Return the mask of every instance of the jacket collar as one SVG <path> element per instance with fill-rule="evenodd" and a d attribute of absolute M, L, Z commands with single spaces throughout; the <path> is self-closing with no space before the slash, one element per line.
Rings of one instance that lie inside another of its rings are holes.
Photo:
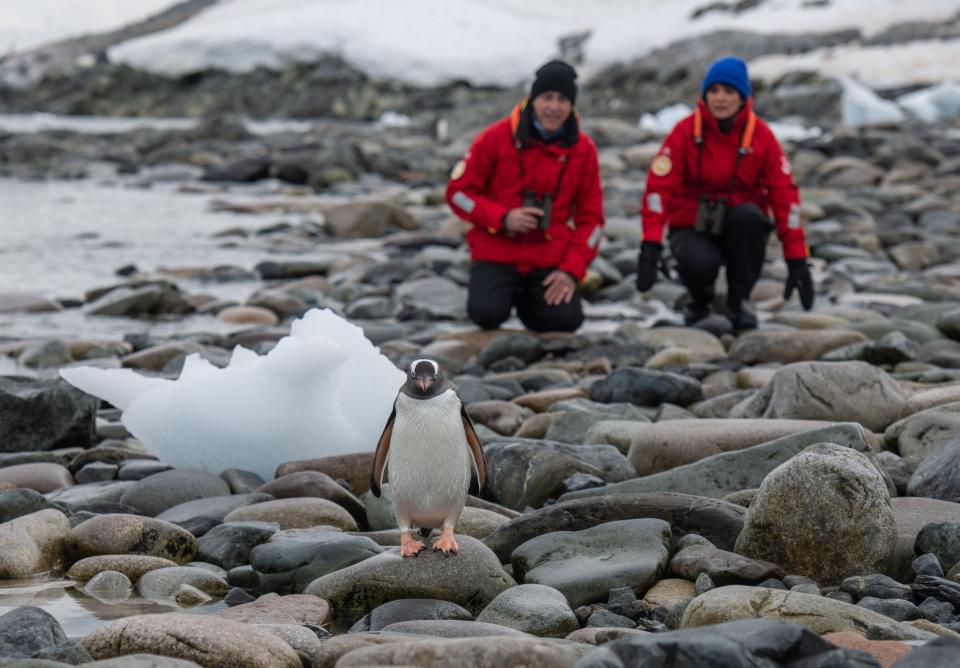
<path fill-rule="evenodd" d="M 737 113 L 730 131 L 734 136 L 739 137 L 743 132 L 749 113 L 753 108 L 753 99 L 751 95 L 746 101 L 743 106 Z M 701 98 L 698 102 L 703 121 L 704 133 L 708 132 L 720 134 L 721 131 L 718 122 L 709 110 L 705 101 Z"/>
<path fill-rule="evenodd" d="M 579 138 L 579 118 L 576 110 L 572 111 L 563 128 L 563 135 L 558 141 L 547 144 L 538 138 L 533 127 L 532 119 L 533 109 L 526 97 L 515 106 L 510 115 L 510 125 L 511 133 L 517 143 L 521 146 L 527 146 L 538 143 L 547 147 L 559 146 L 568 148 L 576 144 Z"/>

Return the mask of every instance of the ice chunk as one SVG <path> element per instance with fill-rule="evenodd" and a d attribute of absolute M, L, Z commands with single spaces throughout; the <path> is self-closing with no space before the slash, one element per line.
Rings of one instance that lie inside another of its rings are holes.
<path fill-rule="evenodd" d="M 149 379 L 129 370 L 105 370 L 88 367 L 63 368 L 61 375 L 68 382 L 123 409 L 122 423 L 156 455 L 173 466 L 201 468 L 216 473 L 228 468 L 242 468 L 272 479 L 276 467 L 285 461 L 373 450 L 405 376 L 364 337 L 362 330 L 328 310 L 313 309 L 291 325 L 291 332 L 263 357 L 238 346 L 226 368 L 217 368 L 197 355 L 188 356 L 178 380 Z"/>
<path fill-rule="evenodd" d="M 918 119 L 931 123 L 942 121 L 948 121 L 960 116 L 960 85 L 950 82 L 927 88 L 902 96 L 897 100 L 898 104 Z"/>
<path fill-rule="evenodd" d="M 665 107 L 654 114 L 644 113 L 639 120 L 638 125 L 642 129 L 658 135 L 665 135 L 671 131 L 675 124 L 692 112 L 691 108 L 687 105 L 682 103 L 678 103 Z"/>
<path fill-rule="evenodd" d="M 866 86 L 848 77 L 841 77 L 840 81 L 843 87 L 842 100 L 842 114 L 844 126 L 856 126 L 902 122 L 905 118 L 903 111 L 893 102 L 883 99 Z"/>

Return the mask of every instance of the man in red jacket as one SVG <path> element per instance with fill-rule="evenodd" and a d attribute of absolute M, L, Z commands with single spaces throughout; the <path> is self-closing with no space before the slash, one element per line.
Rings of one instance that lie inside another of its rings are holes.
<path fill-rule="evenodd" d="M 665 227 L 670 226 L 669 241 L 681 280 L 690 293 L 691 301 L 684 313 L 685 324 L 694 324 L 710 315 L 714 286 L 720 266 L 726 264 L 727 288 L 727 314 L 735 331 L 756 328 L 757 321 L 747 302 L 751 291 L 760 276 L 768 237 L 774 227 L 780 239 L 789 273 L 783 296 L 788 299 L 796 288 L 803 308 L 809 310 L 814 302 L 814 287 L 807 263 L 808 251 L 801 222 L 801 205 L 789 163 L 770 128 L 754 114 L 746 64 L 738 58 L 726 57 L 714 62 L 708 69 L 697 110 L 674 127 L 651 164 L 641 209 L 643 236 L 637 274 L 637 289 L 647 291 L 657 279 Z"/>
<path fill-rule="evenodd" d="M 578 285 L 597 253 L 604 225 L 602 194 L 596 149 L 591 139 L 580 130 L 573 106 L 577 96 L 576 71 L 563 61 L 551 61 L 538 70 L 529 95 L 506 117 L 481 131 L 463 160 L 454 167 L 445 197 L 455 214 L 474 225 L 467 235 L 472 257 L 467 310 L 471 320 L 484 329 L 494 329 L 508 318 L 514 305 L 523 324 L 533 331 L 573 331 L 581 325 L 583 316 Z"/>

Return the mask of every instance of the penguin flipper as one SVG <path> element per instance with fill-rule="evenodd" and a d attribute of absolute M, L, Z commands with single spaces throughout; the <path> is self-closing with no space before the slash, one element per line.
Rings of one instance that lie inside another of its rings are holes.
<path fill-rule="evenodd" d="M 461 407 L 461 414 L 466 440 L 472 455 L 477 476 L 478 492 L 484 488 L 486 480 L 486 462 L 481 442 L 476 432 L 472 421 L 462 404 Z"/>
<path fill-rule="evenodd" d="M 384 470 L 391 441 L 394 422 L 396 415 L 396 408 L 394 406 L 382 432 L 375 451 L 370 481 L 370 488 L 372 493 L 375 497 L 379 498 L 381 494 L 381 484 L 383 480 Z"/>

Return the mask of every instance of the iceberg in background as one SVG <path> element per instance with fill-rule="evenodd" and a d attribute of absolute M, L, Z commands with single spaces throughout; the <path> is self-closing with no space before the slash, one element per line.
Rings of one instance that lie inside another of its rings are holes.
<path fill-rule="evenodd" d="M 199 468 L 217 473 L 230 467 L 254 471 L 269 481 L 278 465 L 286 461 L 373 450 L 391 410 L 396 394 L 405 377 L 364 335 L 361 329 L 328 310 L 312 309 L 292 325 L 290 333 L 263 357 L 238 345 L 227 368 L 219 369 L 197 355 L 188 356 L 179 379 L 169 380 L 143 376 L 129 369 L 65 368 L 60 373 L 67 382 L 122 409 L 122 421 L 129 431 L 160 459 L 175 467 Z"/>

